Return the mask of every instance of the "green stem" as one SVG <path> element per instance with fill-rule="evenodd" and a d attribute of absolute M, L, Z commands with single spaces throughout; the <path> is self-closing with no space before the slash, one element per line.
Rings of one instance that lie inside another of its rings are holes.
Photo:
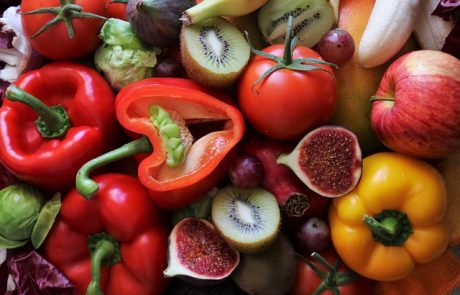
<path fill-rule="evenodd" d="M 92 279 L 87 288 L 86 295 L 103 295 L 101 287 L 101 269 L 102 265 L 111 265 L 121 260 L 119 254 L 119 248 L 118 243 L 105 233 L 101 233 L 94 236 L 90 237 L 89 242 L 90 240 L 91 262 L 91 271 Z"/>
<path fill-rule="evenodd" d="M 104 20 L 105 22 L 106 18 L 105 17 L 92 13 L 84 12 L 82 7 L 80 5 L 74 4 L 75 0 L 60 0 L 60 6 L 54 7 L 47 7 L 34 10 L 23 13 L 23 15 L 42 14 L 44 13 L 49 14 L 55 14 L 56 16 L 51 20 L 45 24 L 36 32 L 29 38 L 33 39 L 48 29 L 61 21 L 65 23 L 70 40 L 74 38 L 74 30 L 72 22 L 72 19 L 77 18 L 90 18 Z"/>
<path fill-rule="evenodd" d="M 10 85 L 6 91 L 5 96 L 8 100 L 25 104 L 34 110 L 39 116 L 35 123 L 41 135 L 46 138 L 57 138 L 65 135 L 70 126 L 70 120 L 65 110 L 60 105 L 49 107 L 37 98 L 18 87 L 14 85 Z"/>
<path fill-rule="evenodd" d="M 383 222 L 379 222 L 374 218 L 370 216 L 366 215 L 364 218 L 364 223 L 369 226 L 372 232 L 373 233 L 383 238 L 383 239 L 390 240 L 394 238 L 397 233 L 399 227 L 398 226 L 398 222 L 396 219 L 392 218 L 386 218 L 381 221 Z"/>
<path fill-rule="evenodd" d="M 78 172 L 76 178 L 76 187 L 79 193 L 85 198 L 89 199 L 97 193 L 99 187 L 96 182 L 89 178 L 89 175 L 93 170 L 124 158 L 127 158 L 140 153 L 148 153 L 152 152 L 153 148 L 147 137 L 143 136 L 138 139 L 128 143 L 116 149 L 91 160 L 83 165 Z"/>
<path fill-rule="evenodd" d="M 383 97 L 373 96 L 370 98 L 370 102 L 379 101 L 390 101 L 394 102 L 396 100 L 392 97 Z"/>
<path fill-rule="evenodd" d="M 284 48 L 283 61 L 284 65 L 290 65 L 292 62 L 292 58 L 291 45 L 293 30 L 293 17 L 291 14 L 288 19 L 287 28 L 287 32 L 285 38 Z"/>
<path fill-rule="evenodd" d="M 374 240 L 381 243 L 386 246 L 402 246 L 404 243 L 413 232 L 411 224 L 406 214 L 396 210 L 384 210 L 374 217 L 367 215 L 364 216 L 363 221 L 369 228 L 372 234 Z"/>

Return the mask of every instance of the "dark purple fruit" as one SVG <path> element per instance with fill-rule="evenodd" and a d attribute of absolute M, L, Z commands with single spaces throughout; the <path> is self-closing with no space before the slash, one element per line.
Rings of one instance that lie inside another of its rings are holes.
<path fill-rule="evenodd" d="M 181 75 L 181 71 L 182 71 L 181 67 L 177 62 L 172 59 L 168 58 L 165 59 L 158 62 L 154 69 L 154 76 L 157 77 L 178 77 Z"/>
<path fill-rule="evenodd" d="M 349 130 L 338 126 L 325 126 L 314 129 L 310 132 L 301 140 L 290 154 L 283 154 L 278 157 L 277 162 L 287 166 L 312 190 L 324 197 L 337 197 L 342 196 L 354 189 L 361 177 L 362 167 L 362 155 L 358 140 L 355 134 Z"/>
<path fill-rule="evenodd" d="M 320 40 L 318 44 L 318 52 L 324 60 L 334 63 L 338 65 L 342 64 L 347 61 L 350 60 L 353 55 L 355 50 L 355 46 L 354 41 L 351 35 L 345 30 L 336 28 L 325 33 Z"/>
<path fill-rule="evenodd" d="M 163 272 L 165 276 L 170 277 L 178 276 L 188 281 L 192 281 L 199 284 L 201 279 L 205 285 L 214 282 L 218 282 L 230 275 L 239 263 L 240 259 L 239 253 L 228 245 L 220 236 L 210 222 L 204 219 L 190 217 L 184 219 L 175 225 L 169 237 L 168 260 L 168 266 Z"/>
<path fill-rule="evenodd" d="M 319 252 L 325 249 L 329 246 L 330 242 L 330 232 L 328 224 L 324 220 L 319 218 L 313 217 L 304 222 L 299 228 L 297 232 L 295 237 L 296 243 L 296 249 L 299 254 L 307 256 L 314 252 Z"/>
<path fill-rule="evenodd" d="M 236 186 L 244 188 L 256 187 L 263 181 L 264 173 L 264 168 L 262 162 L 256 157 L 252 155 L 248 154 L 244 154 L 237 157 L 235 161 L 230 165 L 229 170 L 229 176 L 232 183 Z"/>

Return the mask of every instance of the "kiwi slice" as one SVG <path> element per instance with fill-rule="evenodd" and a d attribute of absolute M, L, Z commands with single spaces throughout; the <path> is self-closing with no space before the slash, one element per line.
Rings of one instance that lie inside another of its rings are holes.
<path fill-rule="evenodd" d="M 221 189 L 213 199 L 211 214 L 213 222 L 217 230 L 226 241 L 235 249 L 243 253 L 254 253 L 259 252 L 267 248 L 277 237 L 279 233 L 280 223 L 281 219 L 279 206 L 274 195 L 262 188 L 242 188 L 235 186 L 228 186 Z"/>
<path fill-rule="evenodd" d="M 183 26 L 181 32 L 181 54 L 184 67 L 189 77 L 193 80 L 205 86 L 221 88 L 231 85 L 239 76 L 249 60 L 250 54 L 250 47 L 240 31 L 234 25 L 222 18 L 216 17 L 204 21 L 190 26 Z"/>

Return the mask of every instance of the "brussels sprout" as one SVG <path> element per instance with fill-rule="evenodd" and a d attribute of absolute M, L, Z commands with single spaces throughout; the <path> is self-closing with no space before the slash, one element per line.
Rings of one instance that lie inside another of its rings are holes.
<path fill-rule="evenodd" d="M 37 249 L 43 241 L 51 227 L 60 208 L 60 194 L 55 195 L 52 199 L 47 202 L 38 190 L 26 184 L 14 184 L 0 190 L 0 248 L 16 248 L 25 245 L 28 241 L 32 239 L 32 244 Z"/>
<path fill-rule="evenodd" d="M 157 56 L 161 51 L 148 45 L 138 38 L 132 30 L 130 23 L 119 19 L 111 18 L 105 22 L 100 32 L 99 37 L 103 40 L 103 45 L 99 47 L 95 54 L 95 64 L 98 69 L 103 72 L 106 78 L 114 89 L 118 90 L 131 83 L 153 76 L 153 69 L 157 62 Z"/>

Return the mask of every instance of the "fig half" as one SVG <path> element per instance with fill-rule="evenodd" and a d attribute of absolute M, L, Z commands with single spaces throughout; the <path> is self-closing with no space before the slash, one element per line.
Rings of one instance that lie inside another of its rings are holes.
<path fill-rule="evenodd" d="M 351 191 L 358 183 L 361 177 L 362 169 L 362 154 L 357 137 L 354 133 L 345 128 L 337 126 L 324 126 L 315 129 L 310 132 L 300 141 L 292 152 L 288 154 L 282 154 L 277 158 L 277 162 L 287 166 L 312 190 L 322 196 L 327 197 L 339 197 L 344 195 Z"/>
<path fill-rule="evenodd" d="M 169 238 L 168 259 L 168 266 L 163 272 L 165 276 L 170 277 L 178 276 L 180 278 L 198 285 L 208 285 L 221 280 L 229 276 L 237 266 L 240 260 L 240 254 L 228 245 L 226 241 L 222 239 L 210 222 L 204 219 L 189 217 L 182 220 L 174 226 Z"/>

